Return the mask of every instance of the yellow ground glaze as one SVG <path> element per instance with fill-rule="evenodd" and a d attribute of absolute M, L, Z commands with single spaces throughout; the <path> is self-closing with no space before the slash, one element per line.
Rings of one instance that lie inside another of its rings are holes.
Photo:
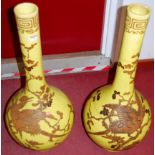
<path fill-rule="evenodd" d="M 98 145 L 109 151 L 118 151 L 128 149 L 141 141 L 149 130 L 151 122 L 151 111 L 149 105 L 147 101 L 139 92 L 134 89 L 134 82 L 139 55 L 142 44 L 144 33 L 146 29 L 150 12 L 149 8 L 139 4 L 133 4 L 128 6 L 127 11 L 126 21 L 123 39 L 115 77 L 112 84 L 104 87 L 99 88 L 93 92 L 87 101 L 84 108 L 83 117 L 84 124 L 86 131 L 91 139 Z"/>
<path fill-rule="evenodd" d="M 11 110 L 7 111 L 6 116 L 6 121 L 9 131 L 11 135 L 15 135 L 14 139 L 18 142 L 19 140 L 25 147 L 29 147 L 27 142 L 25 141 L 28 140 L 35 141 L 43 144 L 37 146 L 32 146 L 29 148 L 36 150 L 44 150 L 57 146 L 57 144 L 62 143 L 66 137 L 67 137 L 70 132 L 72 128 L 74 115 L 70 108 L 69 109 L 68 105 L 72 106 L 69 100 L 61 91 L 56 88 L 52 87 L 50 91 L 55 92 L 55 96 L 53 97 L 53 101 L 52 106 L 42 111 L 45 112 L 48 114 L 52 114 L 58 120 L 54 120 L 49 118 L 45 118 L 50 124 L 52 126 L 56 128 L 56 127 L 60 126 L 60 129 L 65 129 L 65 125 L 66 127 L 67 123 L 70 124 L 69 129 L 66 128 L 66 131 L 61 131 L 57 130 L 54 134 L 55 135 L 61 135 L 65 134 L 64 136 L 53 138 L 53 140 L 51 141 L 49 141 L 49 137 L 42 134 L 37 133 L 33 135 L 23 130 L 20 136 L 20 133 L 18 133 L 18 129 L 15 128 L 17 127 L 11 126 L 10 127 L 10 123 L 13 124 L 11 121 L 12 119 L 11 114 Z M 39 105 L 34 107 L 32 104 L 37 102 L 37 100 L 34 96 L 34 95 L 28 93 L 28 95 L 23 91 L 19 91 L 11 100 L 8 105 L 8 107 L 12 104 L 12 100 L 14 100 L 13 102 L 14 104 L 18 104 L 18 102 L 22 95 L 23 96 L 34 97 L 34 99 L 29 102 L 22 108 L 20 108 L 20 112 L 24 111 L 25 110 L 34 110 L 38 108 L 40 106 Z M 39 125 L 41 130 L 47 132 L 52 135 L 53 133 L 51 132 L 55 131 L 55 129 L 48 126 L 48 125 L 45 121 L 41 119 L 42 120 L 38 121 L 38 125 Z M 63 113 L 63 119 L 60 119 L 60 117 L 57 113 L 57 111 L 59 111 Z M 12 132 L 16 132 L 16 134 L 14 133 Z"/>
<path fill-rule="evenodd" d="M 45 80 L 43 72 L 42 61 L 41 49 L 40 38 L 38 8 L 35 4 L 31 3 L 22 3 L 17 5 L 14 9 L 17 25 L 20 42 L 23 57 L 23 61 L 25 66 L 26 80 L 26 86 L 15 94 L 11 99 L 7 106 L 5 118 L 6 122 L 9 132 L 15 141 L 24 146 L 30 149 L 39 150 L 46 150 L 54 147 L 58 145 L 64 141 L 67 137 L 72 129 L 74 117 L 73 108 L 70 101 L 66 95 L 62 91 L 57 88 L 53 87 L 49 87 Z"/>

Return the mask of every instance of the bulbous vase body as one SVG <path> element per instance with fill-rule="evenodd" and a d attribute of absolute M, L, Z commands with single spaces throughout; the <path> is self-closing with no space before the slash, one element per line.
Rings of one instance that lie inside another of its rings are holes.
<path fill-rule="evenodd" d="M 36 150 L 46 150 L 54 147 L 63 142 L 66 138 L 70 132 L 73 124 L 73 109 L 70 101 L 66 95 L 61 91 L 54 87 L 50 87 L 43 84 L 39 89 L 33 92 L 24 88 L 18 91 L 11 99 L 7 107 L 6 112 L 6 123 L 9 131 L 14 140 L 20 144 L 28 148 Z"/>
<path fill-rule="evenodd" d="M 92 93 L 89 97 L 85 105 L 83 113 L 83 120 L 86 131 L 91 139 L 98 145 L 109 151 L 119 151 L 130 148 L 141 141 L 149 130 L 151 122 L 151 111 L 148 103 L 144 96 L 134 88 L 134 82 L 137 65 L 141 46 L 144 34 L 147 24 L 150 12 L 149 8 L 142 5 L 128 5 L 127 12 L 126 21 L 124 33 L 120 55 L 117 66 L 116 73 L 113 83 L 104 87 L 99 88 Z"/>
<path fill-rule="evenodd" d="M 118 151 L 128 149 L 141 141 L 149 130 L 151 122 L 151 114 L 149 105 L 146 99 L 136 90 L 125 92 L 123 90 L 115 89 L 110 85 L 106 85 L 108 86 L 98 88 L 95 92 L 93 92 L 87 101 L 84 110 L 84 123 L 86 131 L 91 139 L 97 144 L 107 150 L 114 151 Z"/>
<path fill-rule="evenodd" d="M 21 89 L 12 97 L 7 106 L 6 111 L 5 118 L 7 127 L 10 134 L 16 142 L 27 148 L 35 150 L 46 150 L 55 147 L 64 141 L 67 137 L 72 129 L 74 116 L 73 109 L 72 105 L 69 99 L 62 91 L 57 88 L 48 85 L 45 80 L 43 71 L 42 62 L 41 50 L 40 37 L 39 27 L 38 12 L 38 8 L 35 4 L 31 3 L 22 3 L 17 5 L 14 9 L 17 25 L 20 42 L 23 58 L 24 66 L 26 77 L 26 83 L 25 87 Z"/>

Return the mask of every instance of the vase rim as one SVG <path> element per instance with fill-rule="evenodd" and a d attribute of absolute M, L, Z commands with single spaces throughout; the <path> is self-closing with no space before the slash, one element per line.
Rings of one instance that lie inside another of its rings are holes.
<path fill-rule="evenodd" d="M 134 3 L 129 5 L 128 4 L 127 11 L 128 15 L 133 18 L 140 19 L 142 20 L 143 18 L 144 20 L 149 18 L 151 10 L 149 6 L 142 4 L 138 3 Z"/>
<path fill-rule="evenodd" d="M 38 6 L 34 3 L 28 2 L 25 2 L 17 4 L 14 8 L 14 11 L 15 15 L 21 18 L 31 17 L 37 15 L 38 13 Z"/>

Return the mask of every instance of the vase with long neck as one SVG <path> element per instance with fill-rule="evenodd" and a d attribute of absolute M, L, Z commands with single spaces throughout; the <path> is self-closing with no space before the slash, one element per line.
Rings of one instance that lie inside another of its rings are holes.
<path fill-rule="evenodd" d="M 35 150 L 46 150 L 55 147 L 64 141 L 69 134 L 72 128 L 74 116 L 73 112 L 73 108 L 70 101 L 66 95 L 62 91 L 57 88 L 50 86 L 46 83 L 43 71 L 42 62 L 41 45 L 40 38 L 39 21 L 38 8 L 36 4 L 30 3 L 22 3 L 17 5 L 16 5 L 14 9 L 19 37 L 26 78 L 26 83 L 25 87 L 21 89 L 12 97 L 7 106 L 6 111 L 5 118 L 7 127 L 10 134 L 16 142 L 27 148 Z"/>
<path fill-rule="evenodd" d="M 139 4 L 132 4 L 127 7 L 127 13 L 124 33 L 122 43 L 119 60 L 118 61 L 115 78 L 112 84 L 107 86 L 101 87 L 94 91 L 90 96 L 85 105 L 83 113 L 83 120 L 86 131 L 91 139 L 98 145 L 108 150 L 113 151 L 118 151 L 128 149 L 141 141 L 149 130 L 151 122 L 151 111 L 148 103 L 144 96 L 134 88 L 134 82 L 137 65 L 141 47 L 144 35 L 147 25 L 150 14 L 150 10 L 149 8 Z"/>

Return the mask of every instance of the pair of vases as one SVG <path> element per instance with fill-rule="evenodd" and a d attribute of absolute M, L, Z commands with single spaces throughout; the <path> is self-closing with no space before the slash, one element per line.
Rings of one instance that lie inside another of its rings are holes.
<path fill-rule="evenodd" d="M 9 132 L 15 141 L 24 146 L 30 149 L 37 150 L 46 150 L 56 146 L 64 141 L 72 129 L 74 117 L 74 113 L 72 105 L 67 96 L 65 96 L 63 92 L 54 87 L 48 86 L 45 80 L 43 70 L 40 37 L 38 11 L 38 7 L 32 3 L 22 3 L 15 6 L 14 10 L 22 53 L 26 78 L 26 83 L 25 87 L 16 93 L 9 102 L 6 111 L 5 119 Z M 138 59 L 144 35 L 150 14 L 150 9 L 142 5 L 133 4 L 128 6 L 124 33 L 121 50 L 114 81 L 111 85 L 99 88 L 92 93 L 86 103 L 83 113 L 83 120 L 86 131 L 91 139 L 100 146 L 108 150 L 114 151 L 118 151 L 130 148 L 141 141 L 150 128 L 151 120 L 151 112 L 147 101 L 134 87 L 134 81 Z"/>

